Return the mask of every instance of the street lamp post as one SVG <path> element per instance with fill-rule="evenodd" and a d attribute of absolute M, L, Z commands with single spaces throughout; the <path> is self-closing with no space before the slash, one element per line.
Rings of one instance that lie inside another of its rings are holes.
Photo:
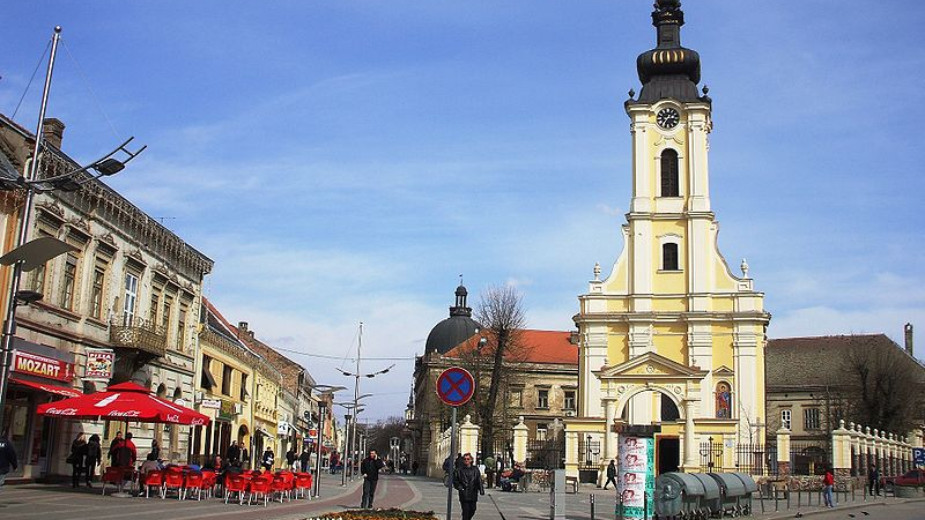
<path fill-rule="evenodd" d="M 0 258 L 0 265 L 12 265 L 8 299 L 2 335 L 2 348 L 0 352 L 0 430 L 3 426 L 5 404 L 11 366 L 12 346 L 16 331 L 16 306 L 40 300 L 42 295 L 33 291 L 20 291 L 19 288 L 23 272 L 40 267 L 53 258 L 75 248 L 56 239 L 48 237 L 38 239 L 27 243 L 34 197 L 37 192 L 74 191 L 86 183 L 99 177 L 113 175 L 124 169 L 125 165 L 146 149 L 146 145 L 134 153 L 125 148 L 134 138 L 129 138 L 112 152 L 84 167 L 78 168 L 63 174 L 39 180 L 38 175 L 44 143 L 43 129 L 58 45 L 62 28 L 55 26 L 41 101 L 32 154 L 28 161 L 29 165 L 24 174 L 14 182 L 2 182 L 0 190 L 20 190 L 25 192 L 25 199 L 21 210 L 19 226 L 15 248 Z M 120 151 L 129 157 L 123 161 L 113 157 Z M 97 173 L 89 173 L 91 169 Z"/>
<path fill-rule="evenodd" d="M 344 450 L 344 455 L 355 459 L 355 440 L 350 437 L 356 434 L 355 429 L 355 422 L 357 414 L 364 410 L 364 406 L 359 401 L 373 395 L 371 394 L 366 394 L 356 397 L 355 402 L 337 403 L 333 403 L 343 407 L 353 413 L 345 415 L 345 420 L 346 436 Z M 352 481 L 353 477 L 353 459 L 348 462 L 345 456 L 344 464 L 345 464 L 342 474 L 342 485 L 346 484 L 348 465 Z"/>
<path fill-rule="evenodd" d="M 359 325 L 358 345 L 357 349 L 356 368 L 355 372 L 348 372 L 338 368 L 338 369 L 344 376 L 353 377 L 355 380 L 354 391 L 353 410 L 352 435 L 348 432 L 348 443 L 352 452 L 354 448 L 354 444 L 356 440 L 356 420 L 358 401 L 361 399 L 359 395 L 359 382 L 361 377 L 372 378 L 389 372 L 395 366 L 394 364 L 384 369 L 374 372 L 365 374 L 361 372 L 361 363 L 362 341 L 363 324 L 361 321 Z M 351 472 L 351 481 L 354 477 L 353 466 L 355 460 L 350 460 Z M 345 484 L 346 475 L 344 475 L 342 484 Z"/>

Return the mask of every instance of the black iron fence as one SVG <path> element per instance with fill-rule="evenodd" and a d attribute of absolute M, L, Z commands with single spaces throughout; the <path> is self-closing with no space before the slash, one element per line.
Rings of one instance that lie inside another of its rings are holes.
<path fill-rule="evenodd" d="M 710 437 L 707 442 L 702 442 L 700 448 L 701 472 L 718 472 L 724 470 L 723 465 L 724 447 L 722 442 L 715 442 L 714 438 Z"/>
<path fill-rule="evenodd" d="M 826 468 L 830 465 L 831 461 L 829 450 L 827 445 L 816 442 L 792 442 L 790 448 L 790 469 L 792 475 L 824 475 Z"/>
<path fill-rule="evenodd" d="M 527 449 L 527 457 L 525 462 L 528 469 L 559 469 L 564 468 L 565 452 L 565 444 L 563 440 L 534 440 L 528 442 Z"/>

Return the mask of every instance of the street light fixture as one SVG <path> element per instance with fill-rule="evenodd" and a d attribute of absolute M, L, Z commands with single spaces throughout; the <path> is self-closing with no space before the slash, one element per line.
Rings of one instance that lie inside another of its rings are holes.
<path fill-rule="evenodd" d="M 321 451 L 324 439 L 324 430 L 325 414 L 327 407 L 327 402 L 321 399 L 318 404 L 319 412 L 319 423 L 317 427 L 315 458 L 315 473 L 313 481 L 313 494 L 316 499 L 320 496 L 321 466 Z M 328 393 L 332 394 L 339 391 L 348 389 L 342 386 L 322 385 L 311 385 L 311 389 L 324 389 L 323 393 Z"/>
<path fill-rule="evenodd" d="M 51 50 L 47 67 L 33 149 L 26 172 L 14 181 L 0 181 L 0 191 L 21 191 L 25 193 L 25 200 L 21 212 L 16 247 L 0 259 L 1 265 L 13 265 L 0 351 L 0 428 L 2 428 L 10 368 L 13 340 L 16 330 L 15 316 L 18 305 L 28 304 L 40 300 L 43 296 L 35 291 L 19 291 L 22 274 L 41 266 L 53 258 L 75 248 L 52 237 L 43 237 L 27 243 L 32 207 L 35 194 L 56 191 L 77 191 L 85 184 L 101 177 L 113 175 L 124 169 L 125 165 L 145 150 L 145 145 L 133 153 L 126 147 L 135 138 L 131 137 L 111 152 L 83 167 L 79 167 L 63 174 L 38 180 L 39 167 L 44 146 L 43 129 L 61 28 L 56 25 L 51 45 Z M 125 158 L 117 159 L 116 154 L 124 154 Z"/>
<path fill-rule="evenodd" d="M 353 404 L 354 412 L 350 430 L 348 430 L 348 444 L 351 454 L 354 453 L 354 445 L 356 441 L 356 413 L 360 398 L 359 391 L 359 382 L 361 377 L 372 378 L 389 372 L 396 365 L 393 364 L 386 368 L 375 372 L 365 373 L 361 373 L 361 357 L 362 341 L 363 323 L 360 321 L 359 328 L 356 367 L 355 372 L 349 372 L 339 368 L 337 369 L 345 376 L 354 378 L 354 395 Z M 353 467 L 355 456 L 350 462 L 351 482 L 354 478 Z M 346 485 L 346 466 L 345 471 L 342 477 L 342 485 Z"/>

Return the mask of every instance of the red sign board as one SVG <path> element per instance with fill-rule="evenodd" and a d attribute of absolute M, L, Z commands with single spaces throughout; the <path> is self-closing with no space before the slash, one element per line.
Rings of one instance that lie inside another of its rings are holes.
<path fill-rule="evenodd" d="M 456 407 L 461 406 L 468 402 L 474 394 L 475 388 L 474 380 L 471 374 L 465 369 L 458 367 L 451 367 L 440 374 L 437 379 L 436 386 L 436 390 L 439 398 L 447 405 Z"/>
<path fill-rule="evenodd" d="M 73 364 L 63 361 L 39 355 L 18 350 L 13 350 L 12 371 L 23 374 L 61 381 L 70 382 L 73 378 Z"/>

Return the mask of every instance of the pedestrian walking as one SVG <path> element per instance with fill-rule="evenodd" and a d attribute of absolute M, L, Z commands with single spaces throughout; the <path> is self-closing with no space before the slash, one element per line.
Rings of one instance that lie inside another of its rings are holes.
<path fill-rule="evenodd" d="M 7 474 L 18 468 L 18 462 L 16 452 L 12 442 L 10 442 L 5 432 L 0 432 L 0 490 L 2 490 Z"/>
<path fill-rule="evenodd" d="M 241 458 L 241 448 L 238 443 L 233 442 L 227 447 L 225 455 L 225 459 L 231 464 L 235 463 L 240 462 Z"/>
<path fill-rule="evenodd" d="M 834 481 L 834 476 L 831 468 L 827 468 L 823 480 L 823 495 L 826 508 L 827 507 L 833 508 L 835 507 L 833 495 Z"/>
<path fill-rule="evenodd" d="M 290 447 L 290 448 L 286 453 L 286 457 L 287 469 L 294 470 L 294 465 L 298 457 L 295 451 L 294 447 Z"/>
<path fill-rule="evenodd" d="M 470 453 L 466 453 L 462 458 L 461 467 L 455 470 L 453 485 L 457 490 L 462 513 L 462 520 L 471 520 L 476 512 L 478 496 L 485 494 L 481 476 L 481 471 L 477 467 L 473 465 L 473 460 Z"/>
<path fill-rule="evenodd" d="M 302 453 L 299 458 L 300 463 L 302 472 L 311 472 L 311 453 L 308 449 L 304 449 Z"/>
<path fill-rule="evenodd" d="M 379 477 L 379 473 L 384 465 L 382 460 L 378 458 L 376 450 L 370 450 L 368 457 L 361 462 L 360 467 L 360 471 L 364 479 L 363 486 L 363 491 L 361 503 L 361 508 L 371 509 L 373 506 L 374 497 Z"/>
<path fill-rule="evenodd" d="M 78 488 L 80 477 L 85 473 L 85 464 L 87 453 L 87 443 L 85 433 L 79 433 L 72 443 L 70 453 L 67 458 L 66 462 L 72 465 L 72 488 Z"/>
<path fill-rule="evenodd" d="M 872 496 L 876 495 L 880 495 L 880 474 L 879 470 L 875 464 L 872 464 L 868 472 L 868 480 L 869 494 Z"/>
<path fill-rule="evenodd" d="M 115 437 L 111 442 L 110 447 L 108 453 L 108 457 L 110 460 L 110 466 L 117 466 L 116 461 L 116 454 L 118 449 L 124 442 L 123 436 L 121 431 L 117 431 Z"/>
<path fill-rule="evenodd" d="M 616 481 L 617 471 L 614 458 L 612 459 L 609 464 L 606 471 L 607 479 L 603 487 L 604 491 L 607 489 L 607 485 L 612 482 L 615 488 L 619 488 Z"/>
<path fill-rule="evenodd" d="M 267 447 L 264 452 L 261 459 L 261 465 L 266 471 L 270 471 L 274 465 L 275 459 L 274 453 L 270 447 Z"/>
<path fill-rule="evenodd" d="M 86 486 L 92 488 L 92 483 L 95 479 L 96 469 L 101 463 L 102 454 L 101 441 L 98 434 L 92 434 L 87 444 L 87 453 L 85 461 L 86 467 Z"/>

